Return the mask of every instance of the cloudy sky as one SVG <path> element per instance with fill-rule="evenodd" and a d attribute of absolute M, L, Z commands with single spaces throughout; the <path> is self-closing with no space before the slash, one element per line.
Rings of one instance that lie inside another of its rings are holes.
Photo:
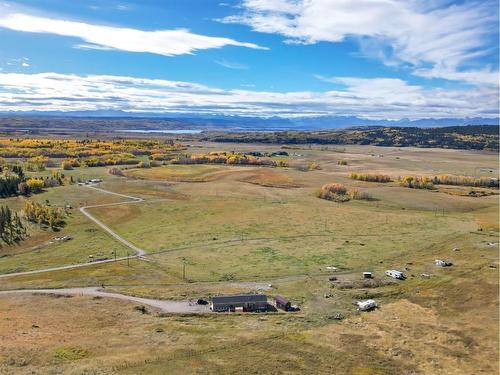
<path fill-rule="evenodd" d="M 119 110 L 133 112 L 220 114 L 259 116 L 285 116 L 346 115 L 381 119 L 498 116 L 499 44 L 498 0 L 220 0 L 137 0 L 133 1 L 51 0 L 0 1 L 0 111 L 70 111 Z"/>

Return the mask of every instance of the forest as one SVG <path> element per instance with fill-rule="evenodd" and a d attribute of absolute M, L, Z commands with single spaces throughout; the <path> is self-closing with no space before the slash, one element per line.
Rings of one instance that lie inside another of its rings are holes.
<path fill-rule="evenodd" d="M 295 131 L 273 132 L 249 132 L 227 133 L 220 132 L 204 133 L 200 136 L 201 140 L 219 142 L 260 143 L 291 144 L 352 144 L 399 147 L 443 148 L 458 149 L 490 150 L 499 151 L 499 127 L 492 125 L 471 125 L 469 126 L 461 126 L 434 128 L 397 127 L 361 127 L 332 131 Z"/>

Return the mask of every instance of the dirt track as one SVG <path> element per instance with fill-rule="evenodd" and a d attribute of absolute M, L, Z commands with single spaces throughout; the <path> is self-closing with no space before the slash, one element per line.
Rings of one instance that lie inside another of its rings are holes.
<path fill-rule="evenodd" d="M 114 259 L 109 259 L 98 261 L 49 268 L 37 270 L 20 272 L 5 274 L 1 274 L 0 278 L 15 276 L 27 275 L 46 272 L 78 268 L 117 261 L 122 261 L 127 259 L 138 258 L 142 259 L 146 255 L 146 251 L 134 245 L 119 235 L 110 228 L 86 211 L 88 208 L 101 207 L 105 207 L 117 205 L 130 204 L 145 202 L 144 198 L 140 198 L 117 193 L 93 186 L 85 186 L 85 187 L 105 193 L 122 197 L 129 199 L 129 201 L 108 204 L 92 205 L 84 206 L 80 208 L 80 212 L 90 220 L 100 227 L 117 240 L 134 251 L 135 255 L 128 257 L 122 257 Z"/>
<path fill-rule="evenodd" d="M 162 312 L 171 313 L 205 313 L 210 312 L 208 305 L 199 305 L 192 301 L 177 301 L 153 299 L 143 298 L 126 295 L 113 292 L 109 292 L 97 287 L 82 287 L 80 288 L 44 289 L 33 289 L 4 291 L 0 291 L 0 296 L 14 294 L 47 294 L 70 295 L 92 296 L 121 299 L 134 302 L 143 305 L 145 305 L 160 309 Z"/>
<path fill-rule="evenodd" d="M 141 198 L 126 195 L 113 192 L 100 188 L 92 186 L 86 186 L 89 188 L 97 190 L 105 193 L 127 198 L 131 200 L 124 202 L 113 203 L 107 204 L 91 205 L 80 207 L 80 212 L 100 227 L 117 240 L 126 246 L 134 251 L 137 256 L 142 256 L 146 255 L 146 251 L 134 245 L 119 235 L 106 225 L 97 219 L 86 210 L 92 208 L 103 207 L 107 207 L 119 205 L 144 202 L 145 200 Z"/>

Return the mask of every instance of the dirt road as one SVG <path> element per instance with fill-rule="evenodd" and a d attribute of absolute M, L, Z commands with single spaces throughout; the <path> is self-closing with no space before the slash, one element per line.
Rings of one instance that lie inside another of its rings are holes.
<path fill-rule="evenodd" d="M 126 240 L 111 229 L 88 212 L 86 210 L 90 208 L 99 207 L 105 207 L 117 205 L 130 204 L 145 202 L 144 198 L 135 197 L 114 192 L 94 186 L 85 185 L 86 188 L 90 188 L 104 193 L 122 197 L 129 199 L 128 201 L 108 204 L 92 205 L 84 206 L 80 208 L 80 212 L 90 220 L 104 230 L 114 238 L 129 248 L 132 249 L 135 254 L 134 256 L 126 257 L 121 257 L 114 259 L 109 259 L 98 261 L 74 264 L 65 266 L 54 267 L 37 270 L 4 274 L 0 274 L 0 278 L 15 276 L 27 275 L 46 272 L 64 270 L 84 267 L 117 261 L 122 261 L 127 259 L 138 258 L 142 259 L 146 255 L 146 251 L 138 247 Z"/>
<path fill-rule="evenodd" d="M 144 202 L 145 200 L 141 198 L 126 195 L 117 193 L 93 186 L 85 186 L 88 188 L 92 189 L 109 194 L 118 196 L 123 197 L 129 199 L 129 201 L 114 203 L 107 204 L 91 205 L 80 207 L 80 212 L 100 227 L 117 240 L 123 244 L 127 247 L 133 250 L 138 257 L 146 255 L 146 251 L 136 246 L 125 239 L 119 235 L 106 225 L 100 221 L 88 212 L 87 209 L 91 208 L 104 207 L 108 207 L 112 206 Z"/>
<path fill-rule="evenodd" d="M 44 289 L 32 289 L 22 290 L 0 291 L 0 296 L 16 294 L 32 294 L 34 293 L 41 294 L 78 295 L 85 296 L 94 296 L 108 298 L 114 298 L 134 302 L 143 305 L 149 306 L 160 309 L 162 312 L 171 313 L 205 313 L 210 312 L 208 305 L 199 305 L 192 301 L 177 301 L 153 299 L 143 298 L 126 295 L 113 292 L 109 292 L 97 287 L 82 287 L 80 288 Z"/>

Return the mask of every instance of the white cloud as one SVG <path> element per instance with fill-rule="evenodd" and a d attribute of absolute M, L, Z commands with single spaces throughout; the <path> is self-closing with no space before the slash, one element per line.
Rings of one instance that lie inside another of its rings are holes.
<path fill-rule="evenodd" d="M 240 70 L 245 70 L 249 67 L 243 64 L 231 61 L 225 60 L 226 59 L 222 59 L 220 60 L 215 60 L 215 63 L 229 69 Z"/>
<path fill-rule="evenodd" d="M 123 11 L 130 11 L 134 8 L 130 5 L 126 4 L 117 4 L 115 7 L 116 10 Z"/>
<path fill-rule="evenodd" d="M 225 114 L 257 116 L 279 116 L 288 117 L 322 115 L 355 115 L 368 118 L 416 118 L 471 117 L 475 116 L 496 117 L 498 109 L 498 91 L 488 86 L 465 90 L 425 89 L 398 79 L 379 78 L 375 79 L 363 79 L 352 77 L 323 78 L 341 84 L 345 89 L 320 92 L 304 91 L 294 92 L 251 91 L 247 89 L 225 90 L 188 82 L 118 76 L 95 75 L 85 76 L 50 73 L 29 74 L 9 73 L 0 73 L 0 111 L 74 111 L 97 110 L 119 110 L 136 112 Z"/>
<path fill-rule="evenodd" d="M 78 38 L 86 42 L 77 46 L 89 49 L 113 49 L 132 52 L 145 52 L 168 56 L 190 54 L 197 50 L 203 49 L 218 48 L 229 45 L 257 49 L 268 49 L 252 43 L 241 42 L 228 38 L 206 36 L 192 33 L 184 29 L 146 31 L 137 29 L 121 27 L 98 25 L 81 22 L 41 17 L 20 13 L 0 14 L 0 27 L 23 32 L 46 33 Z"/>
<path fill-rule="evenodd" d="M 381 60 L 388 65 L 406 64 L 416 69 L 416 73 L 427 77 L 451 79 L 483 84 L 496 84 L 498 80 L 498 71 L 488 67 L 483 67 L 477 59 L 483 55 L 498 53 L 498 49 L 493 41 L 498 31 L 498 2 L 494 0 L 479 1 L 470 0 L 457 5 L 444 0 L 252 0 L 243 0 L 242 5 L 244 11 L 240 14 L 227 17 L 221 21 L 228 23 L 239 23 L 251 26 L 255 31 L 280 34 L 288 38 L 285 42 L 292 43 L 314 44 L 321 41 L 332 42 L 341 42 L 350 37 L 357 39 L 363 53 Z"/>
<path fill-rule="evenodd" d="M 108 51 L 113 49 L 109 47 L 92 44 L 87 44 L 81 43 L 83 44 L 77 44 L 73 45 L 73 48 L 77 49 L 88 50 L 97 50 Z"/>

